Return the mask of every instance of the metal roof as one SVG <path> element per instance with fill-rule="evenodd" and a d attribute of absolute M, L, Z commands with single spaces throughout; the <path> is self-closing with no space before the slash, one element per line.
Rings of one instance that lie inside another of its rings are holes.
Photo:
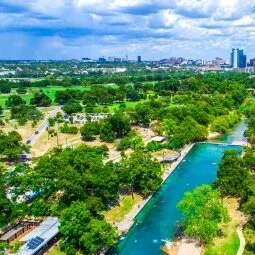
<path fill-rule="evenodd" d="M 1 241 L 6 241 L 20 231 L 26 226 L 30 224 L 25 222 L 23 224 L 23 222 L 19 224 L 18 225 L 11 229 L 3 235 L 0 238 Z"/>
<path fill-rule="evenodd" d="M 151 138 L 150 142 L 154 141 L 157 142 L 163 142 L 167 140 L 167 138 L 163 136 L 156 136 L 152 138 Z"/>
<path fill-rule="evenodd" d="M 49 217 L 43 222 L 42 222 L 39 226 L 22 238 L 19 240 L 22 242 L 26 242 L 26 244 L 22 246 L 18 252 L 17 251 L 16 255 L 32 255 L 36 253 L 39 250 L 49 241 L 53 238 L 59 233 L 59 229 L 58 228 L 60 224 L 58 220 L 58 217 Z"/>

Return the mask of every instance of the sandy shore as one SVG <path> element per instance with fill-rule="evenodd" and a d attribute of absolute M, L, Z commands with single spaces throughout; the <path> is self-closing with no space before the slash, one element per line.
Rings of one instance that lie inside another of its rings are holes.
<path fill-rule="evenodd" d="M 208 136 L 207 139 L 210 139 L 215 138 L 221 136 L 221 134 L 217 132 L 212 132 L 210 131 Z"/>
<path fill-rule="evenodd" d="M 183 239 L 180 241 L 176 242 L 172 242 L 170 241 L 165 244 L 165 246 L 161 247 L 161 249 L 165 254 L 170 255 L 188 255 L 186 254 L 195 255 L 200 255 L 201 253 L 202 248 L 201 246 L 196 243 L 198 242 L 191 240 L 187 239 Z"/>
<path fill-rule="evenodd" d="M 120 235 L 125 234 L 131 227 L 134 223 L 135 221 L 134 219 L 135 217 L 141 210 L 150 199 L 153 196 L 151 195 L 148 197 L 147 197 L 135 205 L 133 208 L 125 217 L 121 222 L 115 222 L 114 226 L 116 226 Z M 163 176 L 163 183 L 169 176 L 183 159 L 192 148 L 193 147 L 195 143 L 191 143 L 186 146 L 181 151 L 181 155 L 178 159 L 178 160 L 172 163 L 171 166 L 167 167 L 167 168 Z"/>

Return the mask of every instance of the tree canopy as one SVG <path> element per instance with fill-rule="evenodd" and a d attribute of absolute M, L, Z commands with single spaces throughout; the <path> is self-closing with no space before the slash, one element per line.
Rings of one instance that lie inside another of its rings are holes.
<path fill-rule="evenodd" d="M 203 185 L 196 188 L 191 192 L 186 192 L 183 199 L 179 202 L 177 206 L 181 211 L 185 219 L 184 224 L 184 234 L 191 238 L 194 238 L 202 243 L 209 244 L 218 234 L 219 229 L 218 225 L 219 223 L 228 221 L 229 219 L 227 211 L 222 205 L 219 191 L 213 189 L 208 185 Z"/>

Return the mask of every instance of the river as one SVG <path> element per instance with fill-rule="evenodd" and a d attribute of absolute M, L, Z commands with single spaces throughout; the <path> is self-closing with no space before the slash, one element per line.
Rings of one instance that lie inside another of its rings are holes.
<path fill-rule="evenodd" d="M 205 184 L 210 184 L 215 180 L 217 168 L 220 161 L 225 150 L 235 149 L 240 150 L 242 146 L 226 146 L 207 143 L 197 143 L 167 179 L 162 186 L 153 196 L 141 211 L 136 217 L 136 222 L 125 237 L 121 239 L 115 247 L 109 250 L 108 255 L 160 255 L 165 254 L 159 249 L 166 241 L 174 237 L 176 226 L 181 217 L 181 213 L 176 207 L 177 203 L 181 200 L 185 192 L 192 190 L 196 187 Z M 229 134 L 216 139 L 216 141 L 231 143 L 233 141 L 243 141 L 243 133 L 246 128 L 247 124 L 246 120 L 244 120 L 234 127 Z"/>

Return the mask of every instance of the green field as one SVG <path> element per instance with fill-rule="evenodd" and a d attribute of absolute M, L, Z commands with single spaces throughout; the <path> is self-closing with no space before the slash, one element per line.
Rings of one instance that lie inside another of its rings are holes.
<path fill-rule="evenodd" d="M 142 198 L 140 195 L 136 194 L 134 194 L 134 198 L 133 200 L 131 195 L 126 196 L 120 203 L 119 206 L 116 206 L 114 207 L 110 210 L 102 213 L 105 217 L 106 221 L 111 222 L 121 222 L 127 214 L 131 211 L 135 204 L 136 204 L 142 200 Z"/>
<path fill-rule="evenodd" d="M 34 93 L 39 91 L 41 90 L 49 96 L 52 99 L 53 103 L 55 99 L 55 95 L 56 91 L 59 91 L 69 89 L 76 89 L 85 91 L 90 89 L 90 87 L 78 86 L 63 87 L 57 86 L 54 86 L 50 87 L 42 88 L 34 87 L 28 88 L 28 90 L 27 94 L 21 94 L 20 96 L 28 103 L 29 103 L 31 98 L 32 98 Z M 0 97 L 0 105 L 6 109 L 5 102 L 9 96 L 10 94 L 1 94 Z M 16 94 L 17 94 L 16 89 L 12 89 L 11 94 Z"/>
<path fill-rule="evenodd" d="M 129 107 L 134 108 L 137 104 L 145 102 L 147 100 L 141 100 L 139 101 L 135 101 L 129 102 L 131 101 L 125 101 L 126 106 Z M 114 103 L 113 105 L 109 105 L 108 108 L 110 113 L 114 113 L 117 110 L 119 110 L 119 107 L 120 103 Z"/>
<path fill-rule="evenodd" d="M 65 255 L 65 253 L 61 251 L 60 250 L 59 246 L 58 246 L 56 247 L 55 247 L 51 249 L 50 250 L 48 253 L 48 255 Z"/>

